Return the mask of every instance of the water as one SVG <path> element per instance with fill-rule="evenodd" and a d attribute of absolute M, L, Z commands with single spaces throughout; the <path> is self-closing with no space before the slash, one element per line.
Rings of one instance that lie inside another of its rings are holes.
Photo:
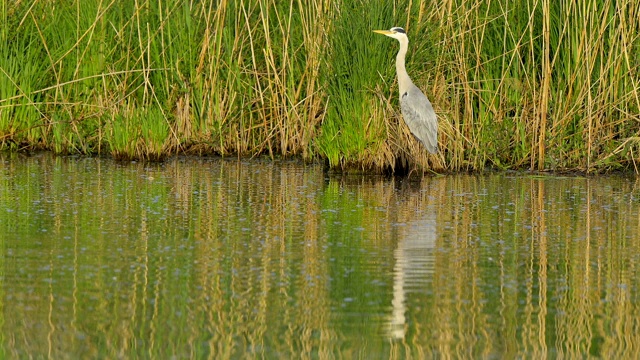
<path fill-rule="evenodd" d="M 639 268 L 640 193 L 638 179 L 621 177 L 557 177 L 520 174 L 464 175 L 429 177 L 416 181 L 368 176 L 327 176 L 319 166 L 255 160 L 178 158 L 162 164 L 118 163 L 105 159 L 57 157 L 44 154 L 28 157 L 0 154 L 1 319 L 0 357 L 5 358 L 346 358 L 507 358 L 576 357 L 627 358 L 636 356 L 640 347 Z"/>

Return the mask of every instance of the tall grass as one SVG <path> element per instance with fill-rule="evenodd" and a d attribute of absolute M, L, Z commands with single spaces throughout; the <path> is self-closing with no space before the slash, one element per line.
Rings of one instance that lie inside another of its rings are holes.
<path fill-rule="evenodd" d="M 392 78 L 390 56 L 392 50 L 390 46 L 384 46 L 382 50 L 370 45 L 375 41 L 372 29 L 387 28 L 386 19 L 394 19 L 391 5 L 383 2 L 352 1 L 346 8 L 333 8 L 331 26 L 327 29 L 328 45 L 323 63 L 321 80 L 326 86 L 328 104 L 322 128 L 322 132 L 317 142 L 320 152 L 326 156 L 331 166 L 344 166 L 351 165 L 367 167 L 377 162 L 385 163 L 384 157 L 389 151 L 385 143 L 387 136 L 385 126 L 384 109 L 381 102 L 375 98 L 376 85 Z"/>
<path fill-rule="evenodd" d="M 452 51 L 442 48 L 448 56 L 438 56 L 442 66 L 455 71 L 449 73 L 448 82 L 454 105 L 448 107 L 456 148 L 463 150 L 454 152 L 450 163 L 457 167 L 479 168 L 488 164 L 500 167 L 526 167 L 540 169 L 575 168 L 586 170 L 618 168 L 637 161 L 637 156 L 617 156 L 621 151 L 616 149 L 638 135 L 640 114 L 639 30 L 640 1 L 563 1 L 530 0 L 524 1 L 442 2 L 430 21 L 438 22 L 443 34 L 443 42 L 450 45 Z"/>
<path fill-rule="evenodd" d="M 603 171 L 622 168 L 638 169 L 640 147 L 640 1 L 458 0 L 405 0 L 388 3 L 360 0 L 258 0 L 193 2 L 182 0 L 0 1 L 0 147 L 4 149 L 47 149 L 60 153 L 108 154 L 118 158 L 162 159 L 176 153 L 294 156 L 325 160 L 332 168 L 376 170 L 416 169 L 441 171 L 480 170 L 486 167 Z M 410 39 L 407 68 L 415 83 L 429 96 L 440 118 L 440 155 L 430 155 L 416 142 L 400 118 L 394 63 L 398 42 L 372 33 L 372 29 L 405 26 Z"/>

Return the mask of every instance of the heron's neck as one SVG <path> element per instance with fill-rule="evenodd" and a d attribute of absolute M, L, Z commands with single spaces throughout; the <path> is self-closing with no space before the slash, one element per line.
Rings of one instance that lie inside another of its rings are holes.
<path fill-rule="evenodd" d="M 402 95 L 407 89 L 411 81 L 407 73 L 405 66 L 405 59 L 408 48 L 408 39 L 399 39 L 400 48 L 397 54 L 396 61 L 396 68 L 400 93 Z"/>

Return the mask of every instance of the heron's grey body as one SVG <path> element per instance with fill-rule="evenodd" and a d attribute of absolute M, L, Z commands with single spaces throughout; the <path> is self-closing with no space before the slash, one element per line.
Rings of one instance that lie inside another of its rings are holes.
<path fill-rule="evenodd" d="M 405 66 L 405 59 L 408 48 L 408 39 L 405 32 L 402 28 L 395 27 L 390 30 L 376 30 L 375 32 L 389 36 L 398 40 L 400 44 L 400 48 L 397 54 L 396 61 L 396 67 L 400 97 L 400 103 L 402 115 L 411 132 L 426 148 L 430 153 L 437 153 L 438 149 L 437 144 L 437 117 L 430 102 L 417 86 L 415 86 L 407 74 Z"/>

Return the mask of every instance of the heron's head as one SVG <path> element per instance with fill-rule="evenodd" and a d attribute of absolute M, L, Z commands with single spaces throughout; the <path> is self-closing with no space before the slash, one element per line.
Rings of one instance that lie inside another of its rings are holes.
<path fill-rule="evenodd" d="M 399 40 L 403 38 L 406 39 L 407 37 L 406 33 L 404 29 L 400 27 L 393 27 L 389 30 L 372 30 L 376 33 L 385 35 L 396 39 Z"/>

